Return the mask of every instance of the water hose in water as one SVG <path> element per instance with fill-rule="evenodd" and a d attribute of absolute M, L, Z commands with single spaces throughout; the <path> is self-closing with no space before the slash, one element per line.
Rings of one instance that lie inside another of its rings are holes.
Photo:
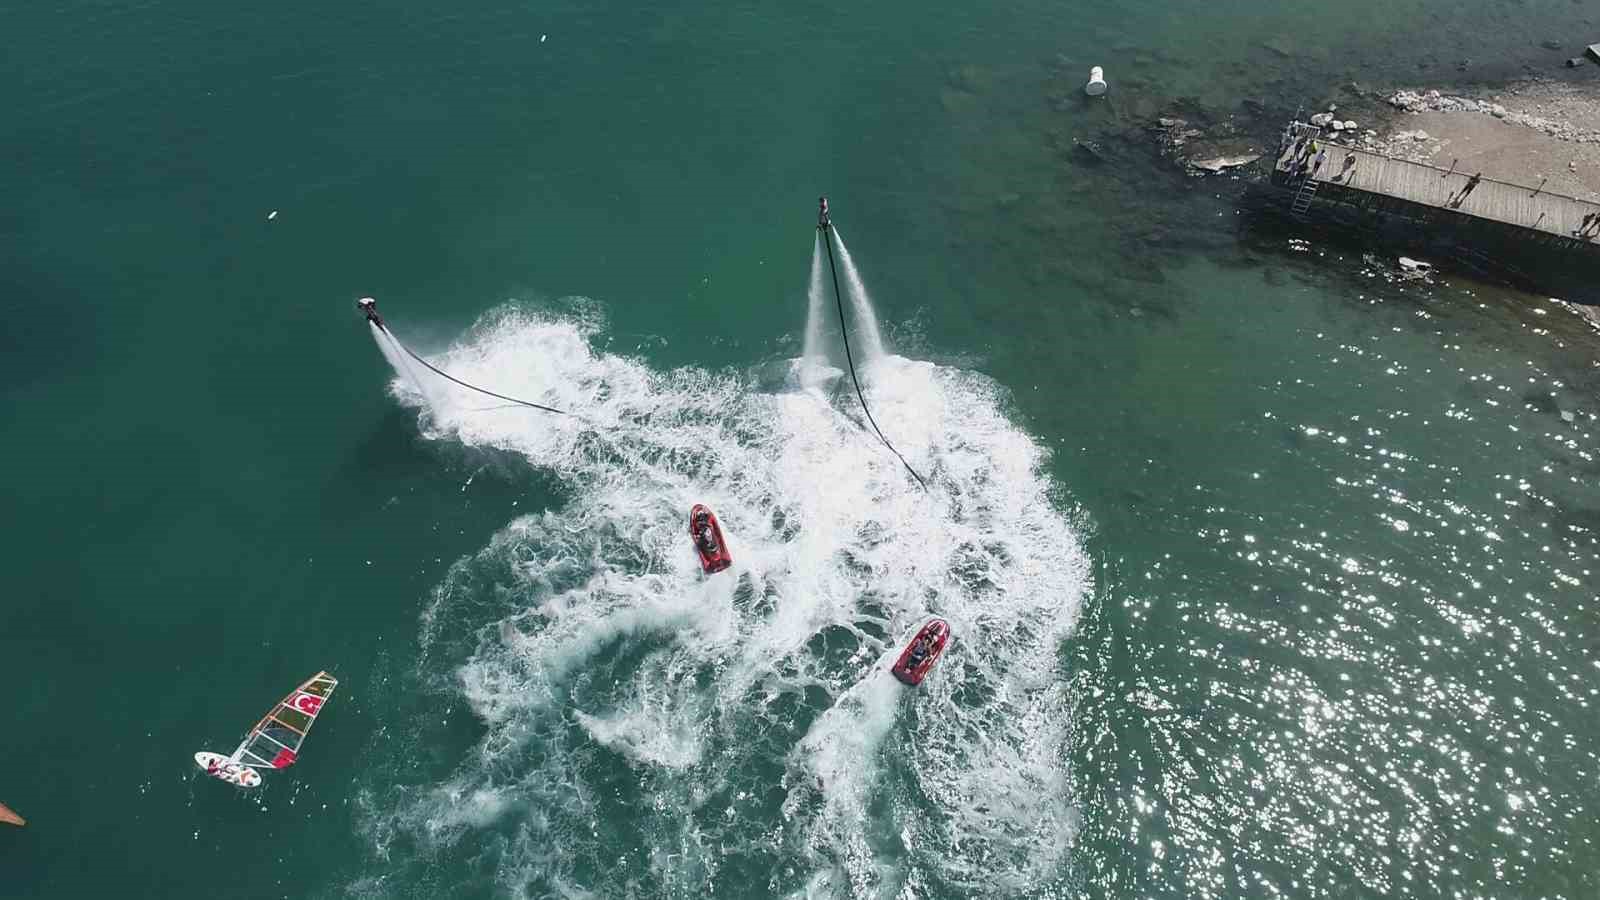
<path fill-rule="evenodd" d="M 356 303 L 362 310 L 370 323 L 390 339 L 402 352 L 434 373 L 453 383 L 476 392 L 517 405 L 560 415 L 573 415 L 566 411 L 501 394 L 472 384 L 457 378 L 441 370 L 409 348 L 388 330 L 382 318 L 377 312 L 375 300 L 371 298 L 363 298 Z"/>
<path fill-rule="evenodd" d="M 891 443 L 876 422 L 865 400 L 863 391 L 858 378 L 848 335 L 848 330 L 831 242 L 831 224 L 826 196 L 819 199 L 818 229 L 822 234 L 827 253 L 848 366 L 858 399 L 869 422 L 882 442 L 902 463 L 906 469 L 923 489 L 927 491 L 927 484 L 923 478 Z"/>

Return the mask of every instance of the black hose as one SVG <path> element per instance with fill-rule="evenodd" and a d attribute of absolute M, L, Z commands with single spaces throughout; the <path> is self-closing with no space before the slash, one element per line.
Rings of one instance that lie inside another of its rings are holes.
<path fill-rule="evenodd" d="M 523 406 L 560 415 L 573 415 L 565 411 L 494 392 L 461 380 L 441 370 L 413 351 L 405 345 L 382 325 L 374 325 L 393 341 L 405 354 L 436 374 L 462 387 L 499 399 Z"/>
<path fill-rule="evenodd" d="M 885 436 L 874 419 L 865 399 L 856 371 L 850 346 L 836 267 L 831 246 L 831 228 L 823 228 L 823 237 L 827 252 L 834 289 L 847 361 L 858 398 L 869 422 L 880 439 L 899 459 L 907 470 L 923 489 L 927 491 L 927 484 L 923 478 Z"/>

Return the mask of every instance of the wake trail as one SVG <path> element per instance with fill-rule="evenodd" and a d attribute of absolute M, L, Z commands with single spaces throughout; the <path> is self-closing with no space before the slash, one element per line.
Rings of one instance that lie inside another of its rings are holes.
<path fill-rule="evenodd" d="M 517 894 L 773 896 L 891 897 L 936 882 L 967 896 L 1005 896 L 1054 883 L 1077 825 L 1061 766 L 1071 711 L 1054 662 L 1091 580 L 1074 522 L 1056 506 L 1044 450 L 1005 416 L 1006 394 L 982 375 L 885 354 L 875 364 L 874 399 L 913 457 L 941 460 L 925 494 L 817 392 L 760 393 L 746 377 L 691 368 L 656 371 L 641 361 L 594 350 L 603 322 L 512 311 L 495 314 L 432 362 L 462 378 L 587 412 L 592 427 L 561 417 L 513 417 L 481 411 L 450 392 L 433 402 L 407 377 L 392 385 L 430 438 L 513 451 L 566 484 L 564 506 L 515 518 L 485 548 L 453 565 L 422 616 L 415 708 L 393 726 L 405 738 L 381 744 L 358 814 L 382 884 L 423 883 L 443 864 Z M 955 632 L 950 649 L 920 690 L 904 690 L 885 670 L 905 641 L 931 614 L 947 618 Z M 685 534 L 687 508 L 701 501 L 719 514 L 736 566 L 704 579 Z M 473 748 L 442 769 L 420 770 L 406 760 L 453 739 L 433 706 L 442 700 L 465 703 L 483 731 Z"/>

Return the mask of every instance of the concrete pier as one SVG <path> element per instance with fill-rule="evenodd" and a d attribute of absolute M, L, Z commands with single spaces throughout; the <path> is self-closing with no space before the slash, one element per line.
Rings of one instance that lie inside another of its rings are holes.
<path fill-rule="evenodd" d="M 1290 145 L 1274 159 L 1261 161 L 1250 195 L 1255 202 L 1302 223 L 1353 231 L 1364 237 L 1462 261 L 1479 270 L 1509 279 L 1525 288 L 1580 302 L 1600 304 L 1600 204 L 1544 190 L 1538 185 L 1523 185 L 1392 157 L 1343 143 L 1316 127 L 1297 122 L 1289 126 Z"/>

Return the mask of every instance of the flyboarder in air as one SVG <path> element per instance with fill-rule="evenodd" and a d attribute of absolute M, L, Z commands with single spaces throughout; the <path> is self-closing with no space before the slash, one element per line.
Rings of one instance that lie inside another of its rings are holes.
<path fill-rule="evenodd" d="M 364 297 L 357 301 L 358 308 L 362 310 L 368 321 L 380 328 L 386 328 L 384 321 L 377 311 L 375 298 L 370 297 Z"/>

